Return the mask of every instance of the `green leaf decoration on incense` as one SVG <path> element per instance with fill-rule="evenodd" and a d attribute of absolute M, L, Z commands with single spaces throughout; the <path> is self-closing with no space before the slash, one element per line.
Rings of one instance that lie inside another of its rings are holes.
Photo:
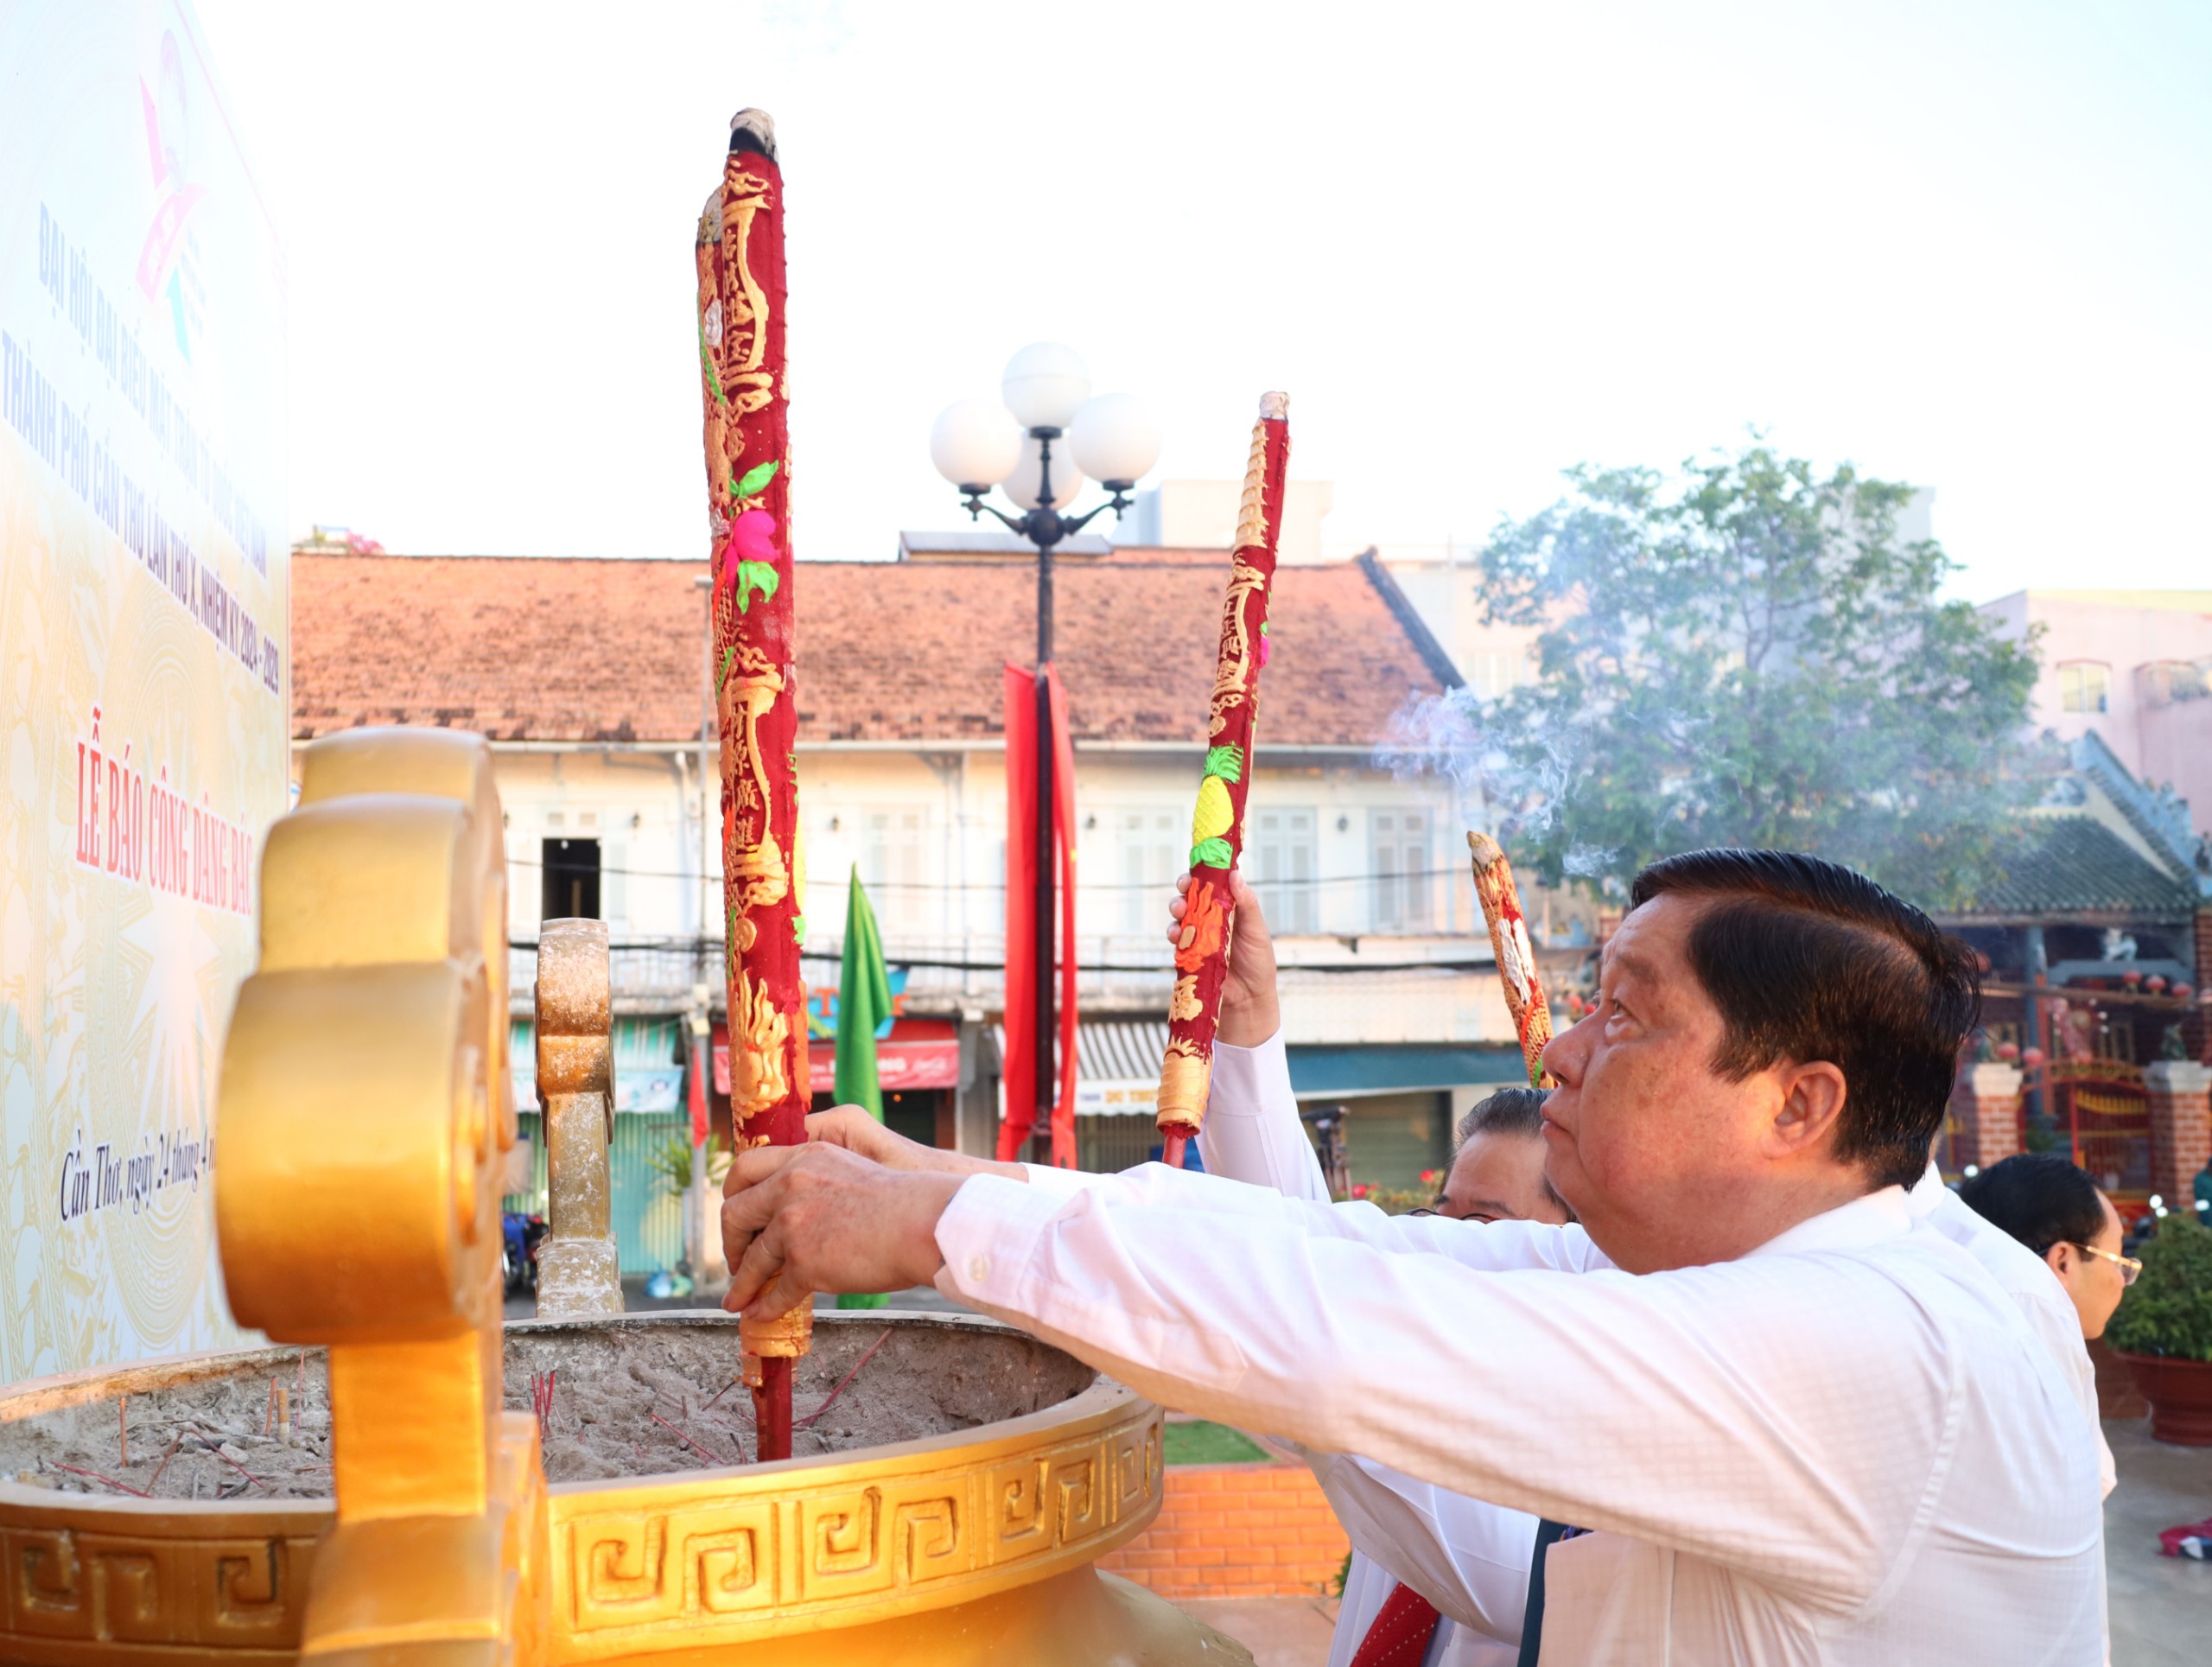
<path fill-rule="evenodd" d="M 1192 847 L 1190 853 L 1190 860 L 1193 867 L 1203 866 L 1227 868 L 1233 860 L 1233 854 L 1226 839 L 1217 837 L 1204 840 Z"/>
<path fill-rule="evenodd" d="M 697 335 L 701 361 L 707 376 L 712 394 L 718 405 L 727 406 L 728 403 L 720 383 L 718 375 L 703 334 L 703 319 L 697 323 Z"/>
<path fill-rule="evenodd" d="M 1225 781 L 1233 783 L 1240 779 L 1243 761 L 1242 749 L 1234 745 L 1221 745 L 1210 748 L 1205 758 L 1205 773 L 1219 777 Z"/>
<path fill-rule="evenodd" d="M 773 598 L 780 583 L 775 569 L 770 563 L 741 561 L 738 563 L 736 577 L 736 599 L 741 613 L 749 614 L 749 606 L 753 593 L 756 589 L 767 598 Z"/>
<path fill-rule="evenodd" d="M 718 694 L 725 683 L 736 653 L 734 647 L 725 649 L 715 680 L 716 690 Z"/>
<path fill-rule="evenodd" d="M 791 918 L 791 926 L 795 942 L 801 945 L 804 945 L 806 933 L 806 919 L 803 915 L 794 914 Z"/>
<path fill-rule="evenodd" d="M 773 459 L 757 465 L 748 470 L 736 481 L 734 488 L 735 495 L 741 499 L 755 496 L 764 489 L 777 474 L 780 464 Z"/>

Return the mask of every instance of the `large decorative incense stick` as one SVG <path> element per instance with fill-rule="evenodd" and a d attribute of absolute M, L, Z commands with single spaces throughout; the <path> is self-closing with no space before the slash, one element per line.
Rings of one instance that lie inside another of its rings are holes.
<path fill-rule="evenodd" d="M 788 516 L 790 478 L 785 355 L 783 188 L 769 117 L 752 109 L 735 116 L 721 183 L 701 214 L 696 243 L 698 331 L 712 549 L 713 636 L 718 723 L 733 1117 L 742 1144 L 802 1144 L 810 1102 L 804 987 L 799 957 L 804 926 L 798 881 L 792 569 Z M 809 1349 L 811 1304 L 803 1302 L 778 1321 L 743 1323 L 744 1371 L 754 1398 L 759 1460 L 790 1456 L 791 1360 Z"/>
<path fill-rule="evenodd" d="M 1501 847 L 1489 835 L 1472 831 L 1467 834 L 1476 889 L 1491 935 L 1497 966 L 1523 1054 L 1531 1085 L 1541 1088 L 1556 1085 L 1542 1067 L 1541 1054 L 1554 1031 L 1510 863 Z"/>
<path fill-rule="evenodd" d="M 1206 1105 L 1214 1042 L 1235 922 L 1230 873 L 1241 856 L 1245 805 L 1250 781 L 1259 672 L 1268 659 L 1268 610 L 1281 531 L 1288 449 L 1287 395 L 1264 394 L 1252 437 L 1224 610 L 1215 684 L 1211 703 L 1208 750 L 1193 821 L 1190 885 L 1176 961 L 1170 1024 L 1156 1112 L 1166 1162 L 1180 1166 L 1185 1142 L 1199 1130 Z"/>

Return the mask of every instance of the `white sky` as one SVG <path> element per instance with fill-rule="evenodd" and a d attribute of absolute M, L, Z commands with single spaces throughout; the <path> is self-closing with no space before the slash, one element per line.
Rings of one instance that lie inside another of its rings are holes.
<path fill-rule="evenodd" d="M 1976 599 L 2029 584 L 2212 585 L 2203 487 L 2212 461 L 2212 4 L 2139 1 L 1641 4 L 830 3 L 596 6 L 196 0 L 199 15 L 290 248 L 291 525 L 349 524 L 398 551 L 705 556 L 690 245 L 737 106 L 775 115 L 789 195 L 796 546 L 806 557 L 883 557 L 900 529 L 961 523 L 925 453 L 930 420 L 953 397 L 992 392 L 1007 355 L 1032 339 L 1064 339 L 1089 358 L 1096 385 L 1151 400 L 1167 435 L 1159 478 L 1235 476 L 1259 391 L 1291 390 L 1298 474 L 1337 482 L 1331 544 L 1463 543 L 1557 496 L 1559 468 L 1575 461 L 1669 463 L 1761 423 L 1788 449 L 1937 487 L 1936 527 Z"/>

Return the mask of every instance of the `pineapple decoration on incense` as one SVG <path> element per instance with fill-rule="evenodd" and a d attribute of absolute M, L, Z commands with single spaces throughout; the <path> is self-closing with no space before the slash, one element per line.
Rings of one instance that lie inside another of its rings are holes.
<path fill-rule="evenodd" d="M 1495 839 L 1486 834 L 1471 831 L 1467 836 L 1477 894 L 1484 911 L 1509 1011 L 1515 1025 L 1532 1087 L 1551 1088 L 1557 1083 L 1543 1068 L 1541 1055 L 1554 1034 L 1551 1019 L 1509 860 Z"/>
<path fill-rule="evenodd" d="M 804 926 L 795 775 L 794 624 L 785 362 L 783 187 L 770 118 L 748 109 L 734 118 L 722 178 L 700 217 L 696 246 L 698 342 L 711 538 L 713 634 L 720 769 L 733 1119 L 744 1145 L 803 1144 L 811 1098 L 800 952 Z M 779 1320 L 742 1323 L 743 1373 L 753 1394 L 759 1460 L 790 1456 L 791 1363 L 810 1347 L 811 1304 L 802 1303 Z"/>
<path fill-rule="evenodd" d="M 1169 1034 L 1156 1108 L 1165 1162 L 1179 1168 L 1186 1142 L 1201 1126 L 1208 1096 L 1213 1047 L 1235 925 L 1230 874 L 1241 856 L 1245 807 L 1250 780 L 1259 674 L 1268 658 L 1268 613 L 1281 530 L 1288 451 L 1287 395 L 1274 391 L 1263 396 L 1251 442 L 1224 609 L 1216 679 L 1210 707 L 1208 749 L 1193 821 L 1190 890 L 1177 950 Z"/>

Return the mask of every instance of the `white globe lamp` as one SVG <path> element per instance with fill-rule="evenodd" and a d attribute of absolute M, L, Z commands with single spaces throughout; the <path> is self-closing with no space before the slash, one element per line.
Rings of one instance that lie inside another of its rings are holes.
<path fill-rule="evenodd" d="M 1074 350 L 1058 343 L 1036 343 L 1018 351 L 1008 362 L 1002 378 L 1001 391 L 1005 404 L 1022 428 L 1065 429 L 1090 394 L 1088 368 Z"/>
<path fill-rule="evenodd" d="M 1153 468 L 1160 450 L 1160 436 L 1157 424 L 1141 403 L 1128 393 L 1107 393 L 1087 401 L 1076 413 L 1068 431 L 1069 450 L 1084 474 L 1117 491 L 1133 485 Z"/>
<path fill-rule="evenodd" d="M 1020 429 L 1005 407 L 985 398 L 958 400 L 940 412 L 931 431 L 930 448 L 932 462 L 943 477 L 963 491 L 981 493 L 1006 480 L 1020 463 L 1024 437 Z"/>
<path fill-rule="evenodd" d="M 1023 512 L 1039 506 L 1042 442 L 1033 436 L 1021 439 L 1020 461 L 1002 484 L 1002 490 Z M 1055 447 L 1051 463 L 1052 507 L 1064 512 L 1073 501 L 1084 485 L 1084 474 L 1062 445 Z"/>

